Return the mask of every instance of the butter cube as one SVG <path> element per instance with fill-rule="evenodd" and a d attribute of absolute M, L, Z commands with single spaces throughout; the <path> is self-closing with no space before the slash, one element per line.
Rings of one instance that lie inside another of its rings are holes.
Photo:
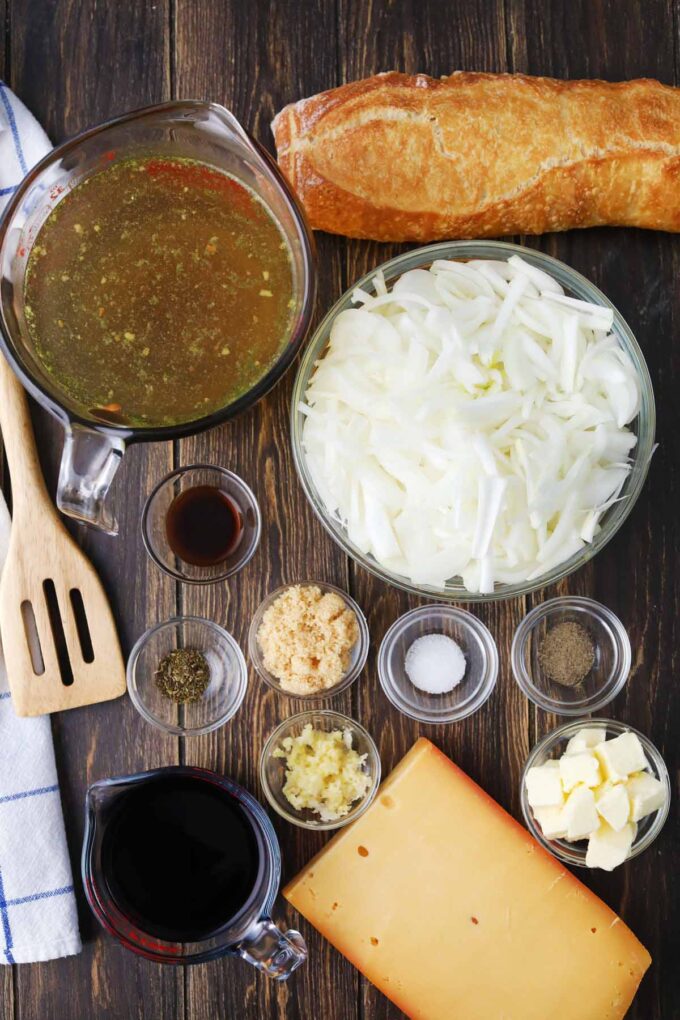
<path fill-rule="evenodd" d="M 530 806 L 534 809 L 544 807 L 561 807 L 564 801 L 564 796 L 560 778 L 559 763 L 555 761 L 548 761 L 544 765 L 531 767 L 526 774 L 526 787 Z"/>
<path fill-rule="evenodd" d="M 588 843 L 586 858 L 586 866 L 592 868 L 599 868 L 607 871 L 611 871 L 627 859 L 636 833 L 636 826 L 629 822 L 618 832 L 614 831 L 605 821 L 591 836 Z"/>
<path fill-rule="evenodd" d="M 565 753 L 568 755 L 582 752 L 590 749 L 594 749 L 598 744 L 605 742 L 606 738 L 606 729 L 598 727 L 584 728 L 578 731 L 575 736 L 570 739 L 567 745 Z"/>
<path fill-rule="evenodd" d="M 632 821 L 636 822 L 662 807 L 666 799 L 666 789 L 663 783 L 647 773 L 644 772 L 629 779 L 626 786 L 631 808 L 630 817 Z"/>
<path fill-rule="evenodd" d="M 581 753 L 569 755 L 563 755 L 559 762 L 560 776 L 565 793 L 569 792 L 581 783 L 589 787 L 597 787 L 602 781 L 598 759 L 590 750 Z"/>
<path fill-rule="evenodd" d="M 598 813 L 615 832 L 620 832 L 629 821 L 631 810 L 631 803 L 628 792 L 624 784 L 613 785 L 607 781 L 600 789 L 595 791 L 596 806 Z"/>
<path fill-rule="evenodd" d="M 534 810 L 534 816 L 540 827 L 544 837 L 549 840 L 564 838 L 567 833 L 566 827 L 563 816 L 563 809 L 560 807 L 548 807 L 538 808 Z"/>
<path fill-rule="evenodd" d="M 568 796 L 562 812 L 562 821 L 566 828 L 566 838 L 570 841 L 574 841 L 588 837 L 598 828 L 600 821 L 596 808 L 593 790 L 585 786 L 577 786 Z"/>
<path fill-rule="evenodd" d="M 637 736 L 629 731 L 611 740 L 599 743 L 595 748 L 595 752 L 601 764 L 605 777 L 613 782 L 625 781 L 632 772 L 642 771 L 647 767 L 647 763 L 642 746 Z"/>

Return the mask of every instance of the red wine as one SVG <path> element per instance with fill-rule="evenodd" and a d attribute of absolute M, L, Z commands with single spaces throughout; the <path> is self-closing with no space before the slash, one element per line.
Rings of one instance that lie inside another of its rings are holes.
<path fill-rule="evenodd" d="M 227 494 L 217 487 L 209 485 L 199 485 L 185 490 L 175 497 L 168 510 L 166 518 L 166 535 L 171 549 L 182 560 L 195 566 L 214 566 L 224 561 L 235 549 L 241 536 L 242 522 L 240 511 Z"/>
<path fill-rule="evenodd" d="M 250 820 L 236 798 L 209 780 L 198 777 L 169 775 L 157 777 L 127 790 L 115 802 L 102 841 L 102 871 L 111 896 L 119 910 L 137 927 L 150 935 L 173 942 L 192 942 L 211 937 L 224 928 L 248 901 L 257 880 L 260 857 L 259 844 Z"/>

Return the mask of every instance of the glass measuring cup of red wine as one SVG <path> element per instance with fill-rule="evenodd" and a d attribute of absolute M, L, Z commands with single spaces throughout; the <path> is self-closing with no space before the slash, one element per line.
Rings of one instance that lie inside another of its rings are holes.
<path fill-rule="evenodd" d="M 86 826 L 82 858 L 82 872 L 87 900 L 100 923 L 127 948 L 158 963 L 193 964 L 228 955 L 239 956 L 277 980 L 286 980 L 308 957 L 303 937 L 296 930 L 281 931 L 269 918 L 280 882 L 281 856 L 274 829 L 259 803 L 241 785 L 210 771 L 186 766 L 172 766 L 130 776 L 99 781 L 89 788 L 86 799 Z"/>
<path fill-rule="evenodd" d="M 150 556 L 161 569 L 175 579 L 190 583 L 213 583 L 226 579 L 242 569 L 254 555 L 260 539 L 261 518 L 257 500 L 249 487 L 238 475 L 222 467 L 200 464 L 177 469 L 163 478 L 149 495 L 142 514 L 142 533 L 145 546 Z"/>

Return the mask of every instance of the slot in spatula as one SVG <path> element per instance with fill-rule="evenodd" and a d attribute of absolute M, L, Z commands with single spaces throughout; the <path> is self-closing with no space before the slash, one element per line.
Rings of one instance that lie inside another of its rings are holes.
<path fill-rule="evenodd" d="M 0 585 L 0 630 L 14 708 L 19 716 L 34 716 L 116 698 L 125 692 L 125 668 L 114 621 L 104 589 L 94 569 L 61 522 L 47 492 L 40 467 L 26 396 L 18 379 L 0 353 L 0 424 L 12 482 L 13 509 L 10 545 Z"/>

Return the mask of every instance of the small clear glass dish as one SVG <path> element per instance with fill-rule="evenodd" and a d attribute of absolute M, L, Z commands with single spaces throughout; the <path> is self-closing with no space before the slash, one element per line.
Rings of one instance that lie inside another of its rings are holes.
<path fill-rule="evenodd" d="M 570 866 L 586 868 L 587 840 L 569 842 L 563 839 L 549 840 L 545 838 L 528 802 L 525 779 L 530 768 L 542 765 L 550 759 L 559 759 L 566 749 L 568 741 L 582 729 L 602 728 L 606 730 L 607 740 L 628 732 L 635 734 L 639 739 L 650 767 L 650 774 L 662 782 L 666 789 L 666 799 L 663 807 L 639 821 L 637 834 L 627 860 L 637 857 L 653 843 L 663 827 L 669 812 L 671 787 L 668 771 L 660 753 L 647 737 L 633 727 L 616 721 L 600 718 L 588 718 L 566 723 L 547 734 L 532 750 L 527 760 L 522 774 L 520 797 L 521 807 L 525 822 L 530 832 L 540 844 L 562 862 Z"/>
<path fill-rule="evenodd" d="M 196 464 L 180 468 L 166 475 L 151 492 L 143 509 L 141 526 L 144 545 L 149 555 L 159 568 L 175 579 L 186 583 L 205 584 L 220 582 L 238 572 L 250 561 L 258 546 L 261 533 L 261 517 L 257 500 L 248 485 L 237 474 L 219 466 Z M 167 514 L 174 500 L 182 493 L 198 486 L 208 486 L 220 489 L 240 514 L 241 528 L 237 542 L 224 560 L 211 566 L 195 565 L 179 558 L 170 547 L 166 527 Z"/>
<path fill-rule="evenodd" d="M 525 695 L 536 705 L 545 711 L 564 716 L 579 716 L 600 710 L 619 694 L 626 682 L 631 668 L 631 647 L 627 633 L 618 617 L 605 606 L 591 599 L 577 596 L 569 596 L 552 599 L 536 606 L 521 622 L 514 636 L 511 651 L 511 661 L 514 677 Z M 594 664 L 582 681 L 572 687 L 558 682 L 548 676 L 541 663 L 541 646 L 548 632 L 555 626 L 566 622 L 580 623 L 590 635 L 594 649 Z"/>
<path fill-rule="evenodd" d="M 301 712 L 283 721 L 271 734 L 264 745 L 260 758 L 260 779 L 267 801 L 280 816 L 295 825 L 306 829 L 323 830 L 337 829 L 353 821 L 365 812 L 375 797 L 380 782 L 381 766 L 378 750 L 369 733 L 356 721 L 340 713 L 324 709 Z M 366 757 L 363 768 L 370 778 L 370 784 L 364 796 L 353 804 L 348 814 L 335 821 L 322 821 L 319 816 L 309 809 L 297 810 L 289 802 L 282 791 L 286 781 L 286 769 L 285 760 L 274 756 L 274 751 L 279 748 L 285 738 L 298 736 L 308 723 L 314 728 L 329 732 L 350 729 L 352 736 L 352 748 Z"/>
<path fill-rule="evenodd" d="M 447 724 L 464 719 L 476 712 L 489 698 L 496 683 L 499 665 L 497 646 L 487 627 L 476 617 L 464 610 L 446 605 L 426 605 L 407 612 L 395 621 L 384 636 L 378 655 L 378 672 L 381 685 L 388 699 L 402 713 L 412 719 L 431 724 Z M 429 634 L 442 634 L 454 640 L 462 650 L 466 661 L 466 670 L 461 682 L 448 693 L 430 694 L 416 688 L 407 675 L 405 667 L 406 654 L 416 639 Z"/>
<path fill-rule="evenodd" d="M 211 621 L 198 617 L 189 616 L 173 618 L 152 627 L 141 636 L 132 649 L 127 664 L 127 684 L 130 697 L 137 710 L 148 722 L 167 733 L 186 736 L 208 733 L 218 728 L 234 716 L 243 701 L 247 686 L 247 666 L 240 648 L 232 636 L 220 626 Z M 160 662 L 169 652 L 180 648 L 195 649 L 203 653 L 211 670 L 208 687 L 199 699 L 178 704 L 161 692 L 154 679 Z"/>
<path fill-rule="evenodd" d="M 251 622 L 248 637 L 248 652 L 258 674 L 271 688 L 289 698 L 309 703 L 330 698 L 347 689 L 357 678 L 364 668 L 368 654 L 370 642 L 370 636 L 366 619 L 362 611 L 354 599 L 345 592 L 332 584 L 310 580 L 282 586 L 271 592 L 258 607 Z M 292 693 L 283 688 L 278 678 L 265 667 L 263 653 L 257 638 L 264 614 L 281 594 L 293 586 L 307 587 L 312 586 L 318 587 L 323 594 L 334 593 L 341 597 L 347 606 L 355 615 L 359 631 L 359 636 L 351 651 L 348 667 L 340 681 L 333 686 L 322 690 L 307 694 Z"/>

